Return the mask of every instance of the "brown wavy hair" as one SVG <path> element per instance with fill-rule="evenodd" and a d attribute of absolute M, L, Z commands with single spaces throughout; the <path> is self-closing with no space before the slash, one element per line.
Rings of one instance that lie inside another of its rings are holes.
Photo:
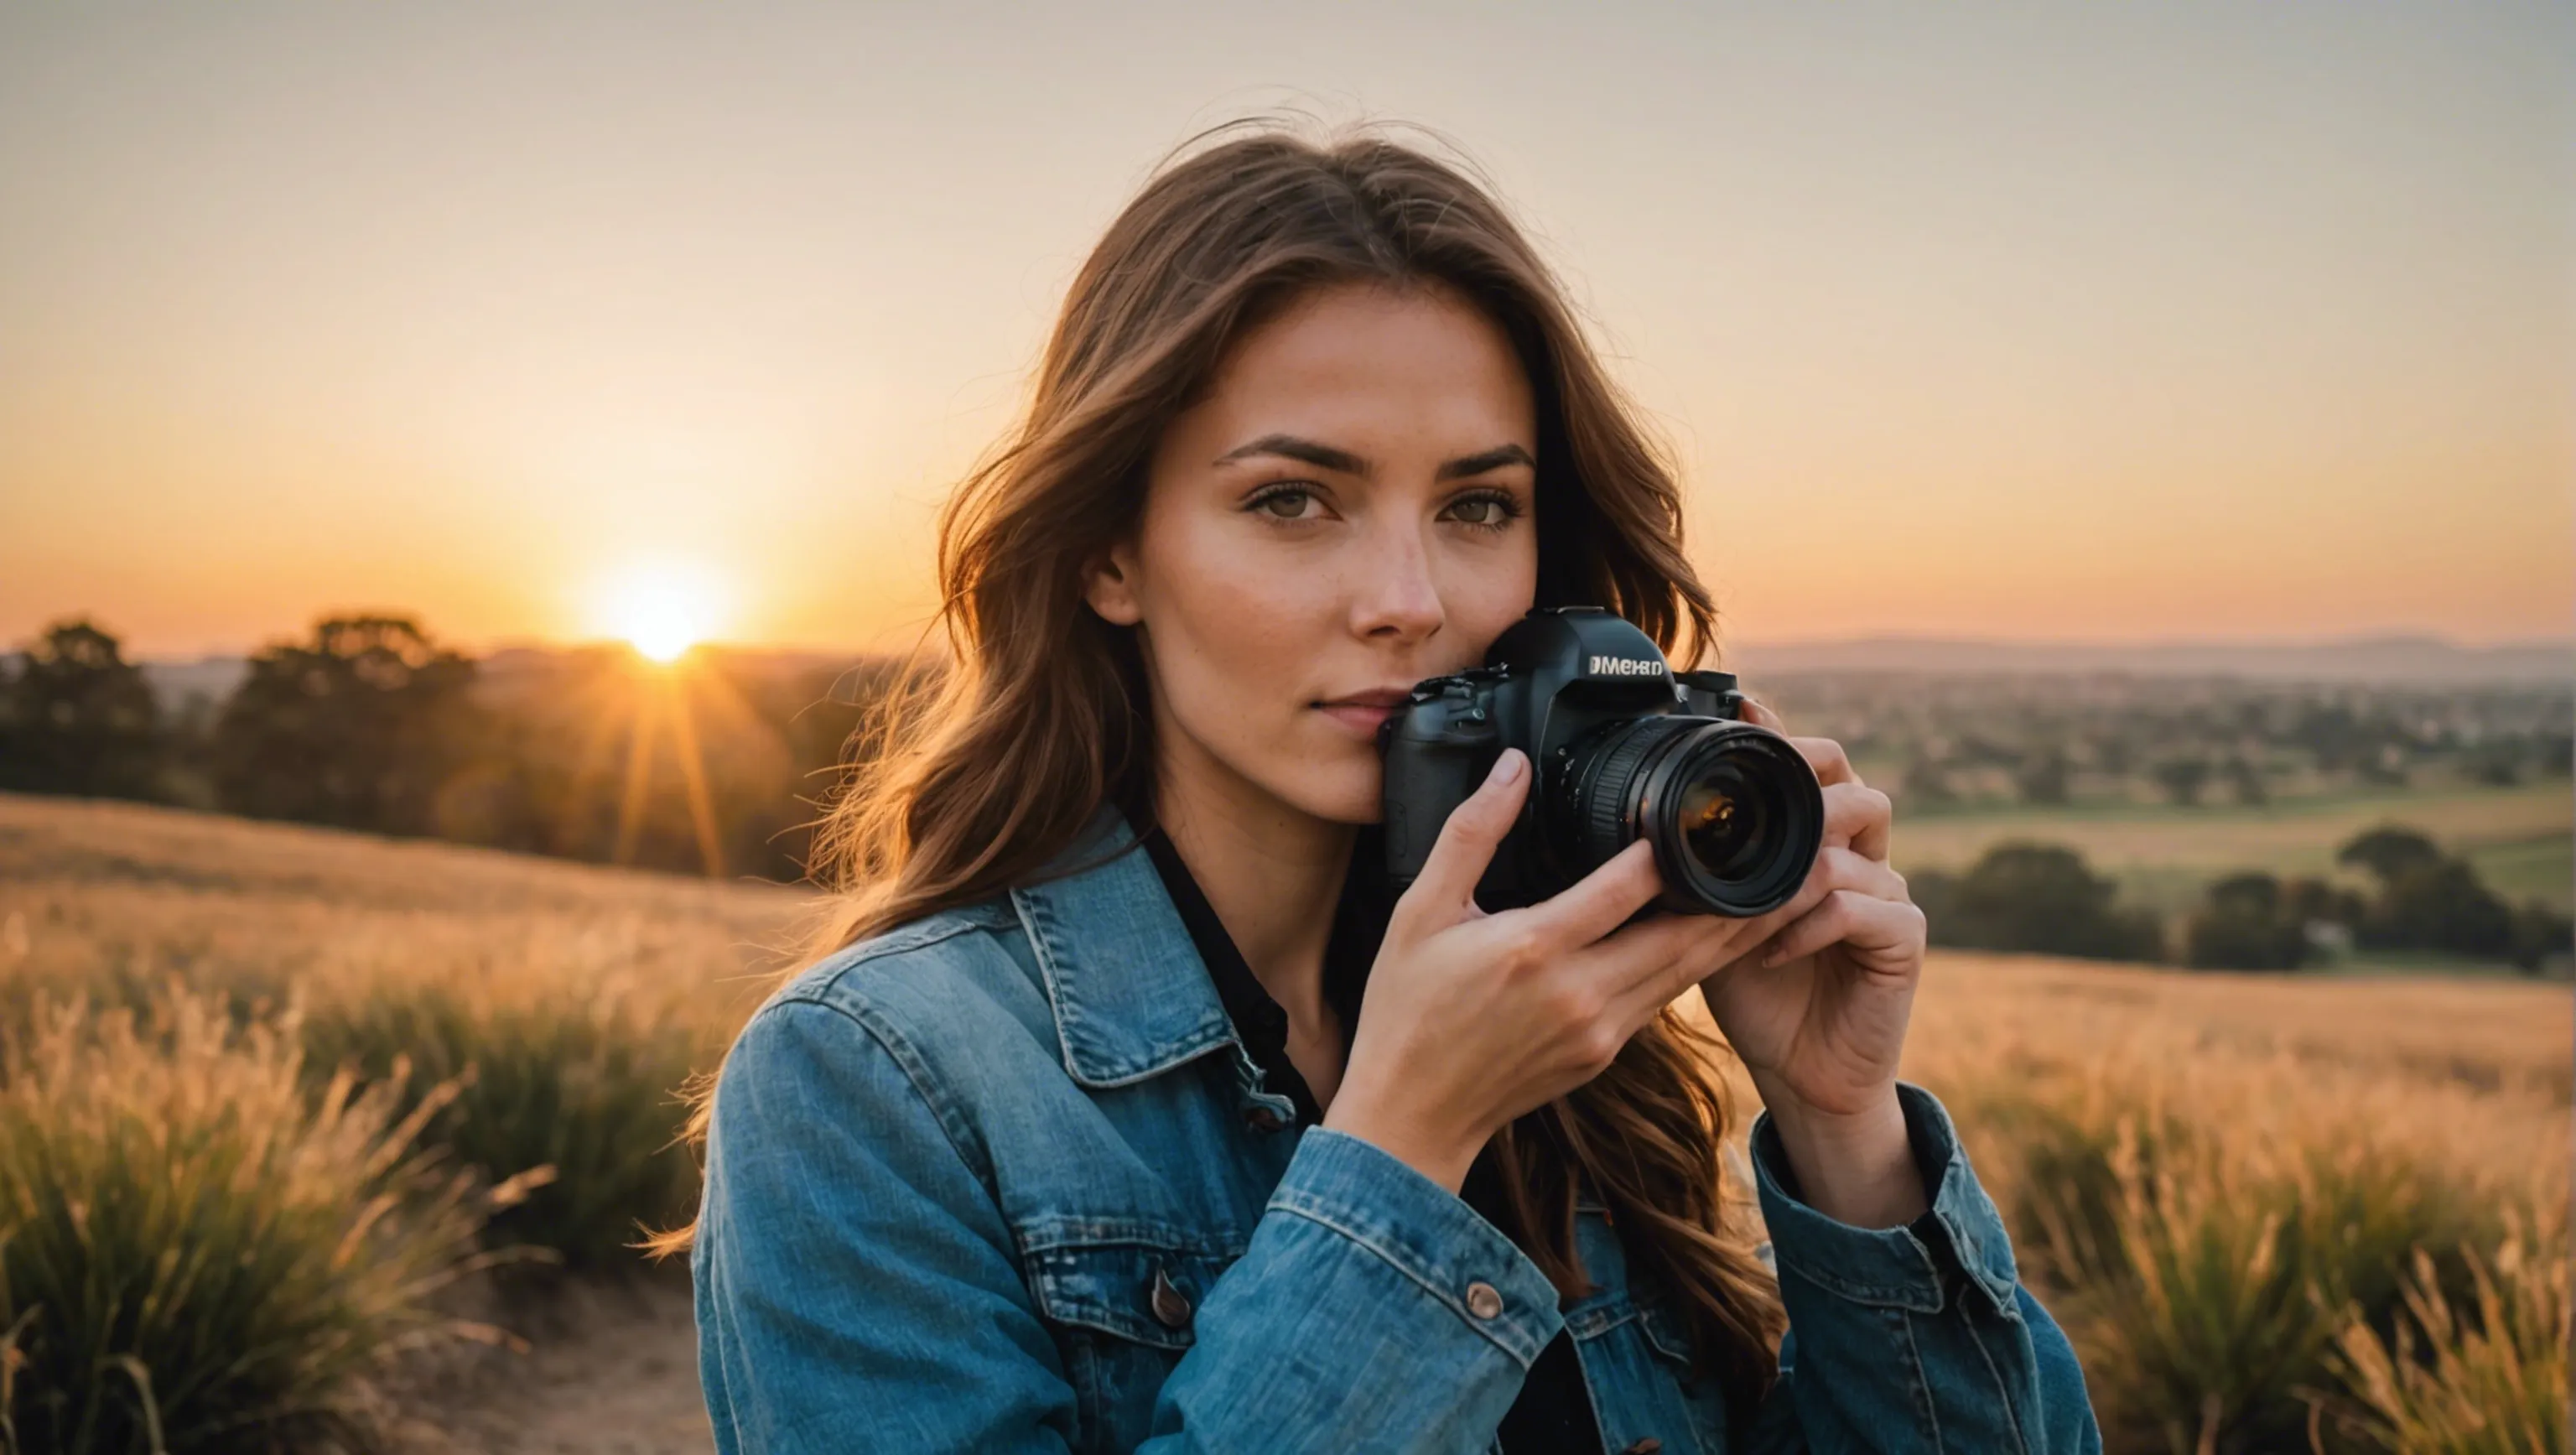
<path fill-rule="evenodd" d="M 1452 289 L 1503 327 L 1527 372 L 1537 404 L 1538 603 L 1606 605 L 1636 623 L 1679 663 L 1697 662 L 1713 645 L 1713 607 L 1681 550 L 1682 508 L 1674 467 L 1596 360 L 1559 282 L 1488 189 L 1459 167 L 1370 129 L 1314 140 L 1266 120 L 1221 127 L 1182 147 L 1118 216 L 1073 281 L 1042 358 L 1023 419 L 950 498 L 940 522 L 938 564 L 948 661 L 912 674 L 867 730 L 866 769 L 830 807 L 817 831 L 816 876 L 842 893 L 822 953 L 934 912 L 989 898 L 1031 878 L 1068 849 L 1103 803 L 1150 803 L 1153 741 L 1144 677 L 1133 633 L 1093 614 L 1084 598 L 1085 569 L 1138 522 L 1147 460 L 1166 425 L 1204 392 L 1232 341 L 1307 289 L 1353 282 Z M 1694 1372 L 1716 1374 L 1741 1418 L 1773 1380 L 1783 1318 L 1776 1287 L 1728 1210 L 1742 1199 L 1720 1153 L 1735 1116 L 1719 1063 L 1725 1045 L 1668 1007 L 1592 1083 L 1506 1127 L 1486 1149 L 1506 1191 L 1508 1233 L 1570 1298 L 1590 1290 L 1573 1241 L 1578 1187 L 1598 1196 L 1645 1283 L 1669 1289 L 1690 1327 Z M 656 1240 L 663 1253 L 687 1247 L 692 1228 Z"/>

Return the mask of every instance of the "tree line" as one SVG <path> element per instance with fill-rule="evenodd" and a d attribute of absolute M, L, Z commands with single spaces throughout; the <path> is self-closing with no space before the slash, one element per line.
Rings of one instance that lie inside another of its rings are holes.
<path fill-rule="evenodd" d="M 238 683 L 217 702 L 166 706 L 116 637 L 85 618 L 56 622 L 0 669 L 0 790 L 149 801 L 399 836 L 423 836 L 580 859 L 793 880 L 802 877 L 807 825 L 847 769 L 844 746 L 890 668 L 879 662 L 836 668 L 706 652 L 680 672 L 650 669 L 623 647 L 534 654 L 502 671 L 500 657 L 476 661 L 440 643 L 414 619 L 385 613 L 323 618 L 304 636 L 254 653 Z"/>
<path fill-rule="evenodd" d="M 168 710 L 114 636 L 84 618 L 57 622 L 0 669 L 0 789 L 156 801 L 390 835 L 422 836 L 571 858 L 792 880 L 803 878 L 808 824 L 855 763 L 849 751 L 860 716 L 890 680 L 890 663 L 833 668 L 709 652 L 676 673 L 648 669 L 621 647 L 475 660 L 440 644 L 413 618 L 372 614 L 323 618 L 304 637 L 264 647 L 221 702 Z M 2511 962 L 2528 970 L 2571 951 L 2570 921 L 2540 904 L 2508 905 L 2468 864 L 2414 829 L 2391 824 L 2343 844 L 2337 860 L 2369 886 L 2248 871 L 2219 878 L 2179 926 L 2119 902 L 2118 887 L 2063 844 L 1999 844 L 1963 873 L 1919 872 L 1910 881 L 1939 945 L 2222 968 L 2295 969 L 2352 949 L 2418 951 Z M 2306 733 L 2341 711 L 2284 713 Z M 2545 708 L 2531 726 L 2553 731 Z"/>
<path fill-rule="evenodd" d="M 2065 845 L 2027 841 L 1998 843 L 1963 873 L 1923 872 L 1908 877 L 1912 897 L 1924 908 L 1935 945 L 2122 961 L 2172 962 L 2205 969 L 2288 970 L 2329 962 L 2353 950 L 2415 952 L 2510 963 L 2529 974 L 2576 954 L 2576 922 L 2535 900 L 2514 906 L 2488 886 L 2467 859 L 2447 853 L 2420 829 L 2393 823 L 2360 832 L 2339 848 L 2336 861 L 2367 881 L 2367 890 L 2323 878 L 2242 871 L 2214 880 L 2173 937 L 2163 916 L 2120 903 L 2118 881 L 2093 871 L 2078 851 Z"/>

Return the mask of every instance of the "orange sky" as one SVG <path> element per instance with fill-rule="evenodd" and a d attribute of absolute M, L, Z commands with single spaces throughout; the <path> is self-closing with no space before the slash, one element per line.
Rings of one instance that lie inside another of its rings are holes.
<path fill-rule="evenodd" d="M 83 610 L 148 654 L 240 650 L 338 606 L 402 607 L 467 645 L 597 634 L 613 583 L 658 561 L 697 580 L 720 636 L 818 647 L 883 642 L 927 609 L 929 515 L 950 479 L 1003 422 L 1065 278 L 1158 153 L 1199 126 L 1276 103 L 1432 124 L 1484 161 L 1568 273 L 1626 377 L 1681 447 L 1692 484 L 1696 551 L 1740 640 L 1898 632 L 2035 639 L 2302 638 L 2402 629 L 2483 641 L 2565 635 L 2576 598 L 2576 294 L 2571 294 L 2576 27 L 2566 6 L 1995 8 L 1145 7 L 1035 16 L 976 7 L 611 5 L 354 7 L 257 4 L 0 11 L 0 640 Z"/>

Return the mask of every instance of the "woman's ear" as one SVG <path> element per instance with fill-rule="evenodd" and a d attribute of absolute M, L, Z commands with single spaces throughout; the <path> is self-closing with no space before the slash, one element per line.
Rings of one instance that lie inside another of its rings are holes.
<path fill-rule="evenodd" d="M 1142 610 L 1136 589 L 1136 577 L 1132 554 L 1124 542 L 1112 546 L 1091 561 L 1085 569 L 1085 599 L 1097 615 L 1114 625 L 1133 626 L 1141 622 Z"/>

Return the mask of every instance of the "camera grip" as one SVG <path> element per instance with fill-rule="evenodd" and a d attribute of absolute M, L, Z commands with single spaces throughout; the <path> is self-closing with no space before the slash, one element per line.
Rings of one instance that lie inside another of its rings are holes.
<path fill-rule="evenodd" d="M 1383 839 L 1388 876 L 1400 891 L 1420 875 L 1450 814 L 1479 788 L 1501 749 L 1500 736 L 1489 721 L 1394 722 L 1386 753 L 1383 797 Z"/>

